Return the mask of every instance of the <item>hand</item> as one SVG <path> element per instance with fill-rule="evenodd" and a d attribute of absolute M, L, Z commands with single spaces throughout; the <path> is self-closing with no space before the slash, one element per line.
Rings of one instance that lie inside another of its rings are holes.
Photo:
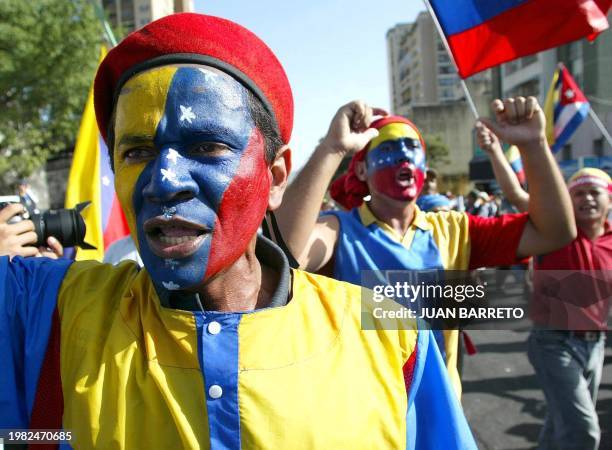
<path fill-rule="evenodd" d="M 475 125 L 477 139 L 479 147 L 489 154 L 495 153 L 499 153 L 503 152 L 501 144 L 496 134 L 491 131 L 483 122 L 477 121 Z"/>
<path fill-rule="evenodd" d="M 33 246 L 37 241 L 37 236 L 34 230 L 34 225 L 32 221 L 26 220 L 11 224 L 6 223 L 12 218 L 24 212 L 24 206 L 18 203 L 14 203 L 0 210 L 0 256 L 7 255 L 11 257 L 15 256 L 30 257 L 39 255 L 39 250 Z"/>
<path fill-rule="evenodd" d="M 503 102 L 499 99 L 493 100 L 492 107 L 496 117 L 496 122 L 485 119 L 480 119 L 485 125 L 493 131 L 501 140 L 510 144 L 516 145 L 520 148 L 530 147 L 535 145 L 539 146 L 546 143 L 545 128 L 546 120 L 544 114 L 535 97 L 523 98 L 525 97 L 506 98 Z"/>
<path fill-rule="evenodd" d="M 358 100 L 349 103 L 340 108 L 332 120 L 327 134 L 322 141 L 321 145 L 333 150 L 343 156 L 352 154 L 362 149 L 367 145 L 369 141 L 378 136 L 378 130 L 369 127 L 373 121 L 375 116 L 385 116 L 389 114 L 383 109 L 370 107 L 363 102 Z"/>
<path fill-rule="evenodd" d="M 57 239 L 53 237 L 49 237 L 47 240 L 48 247 L 39 247 L 38 249 L 39 253 L 35 256 L 47 257 L 53 259 L 57 259 L 63 255 L 63 247 Z"/>

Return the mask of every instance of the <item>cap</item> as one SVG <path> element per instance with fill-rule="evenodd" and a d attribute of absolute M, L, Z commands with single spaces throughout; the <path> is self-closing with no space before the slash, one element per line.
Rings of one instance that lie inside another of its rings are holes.
<path fill-rule="evenodd" d="M 94 101 L 98 126 L 102 135 L 106 140 L 111 116 L 122 85 L 135 74 L 151 68 L 171 64 L 187 63 L 208 65 L 228 73 L 244 85 L 260 100 L 276 121 L 283 141 L 287 143 L 290 139 L 293 123 L 293 97 L 285 71 L 274 54 L 264 42 L 253 33 L 240 25 L 222 18 L 194 13 L 180 13 L 161 18 L 132 33 L 109 52 L 99 67 L 94 84 Z"/>

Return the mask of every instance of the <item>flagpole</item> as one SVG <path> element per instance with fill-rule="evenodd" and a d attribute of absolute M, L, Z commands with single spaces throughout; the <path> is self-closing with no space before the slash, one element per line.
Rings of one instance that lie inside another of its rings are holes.
<path fill-rule="evenodd" d="M 457 71 L 457 74 L 459 74 L 458 67 L 445 35 L 434 11 L 429 1 L 430 0 L 423 0 L 428 11 L 435 25 L 441 39 L 445 47 L 447 52 Z M 466 99 L 471 110 L 475 118 L 477 119 L 479 118 L 479 114 L 476 107 L 474 102 L 465 82 L 465 80 L 459 76 L 461 86 L 466 96 Z"/>
<path fill-rule="evenodd" d="M 589 106 L 589 114 L 591 118 L 607 141 L 610 146 L 612 146 L 612 138 L 601 121 L 593 110 L 593 108 Z"/>
<path fill-rule="evenodd" d="M 97 0 L 91 0 L 91 2 L 94 7 L 96 14 L 102 25 L 107 38 L 112 47 L 117 46 L 117 41 L 111 28 L 107 20 L 106 19 L 104 11 L 100 5 Z"/>

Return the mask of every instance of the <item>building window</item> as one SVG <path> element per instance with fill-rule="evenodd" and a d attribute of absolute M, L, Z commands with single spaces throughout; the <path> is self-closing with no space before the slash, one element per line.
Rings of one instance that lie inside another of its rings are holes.
<path fill-rule="evenodd" d="M 508 62 L 504 65 L 504 69 L 505 75 L 509 75 L 515 72 L 519 69 L 519 62 L 516 60 Z"/>
<path fill-rule="evenodd" d="M 574 159 L 572 157 L 572 148 L 571 144 L 567 144 L 563 146 L 562 151 L 562 159 L 565 161 Z"/>
<path fill-rule="evenodd" d="M 531 55 L 521 58 L 521 67 L 526 67 L 536 62 L 537 62 L 538 58 L 537 55 Z"/>
<path fill-rule="evenodd" d="M 593 146 L 594 156 L 599 157 L 603 157 L 604 155 L 604 142 L 603 137 L 598 139 L 593 140 Z"/>
<path fill-rule="evenodd" d="M 454 68 L 452 65 L 441 65 L 439 66 L 438 67 L 438 73 L 441 74 L 451 74 L 455 73 L 455 69 Z"/>

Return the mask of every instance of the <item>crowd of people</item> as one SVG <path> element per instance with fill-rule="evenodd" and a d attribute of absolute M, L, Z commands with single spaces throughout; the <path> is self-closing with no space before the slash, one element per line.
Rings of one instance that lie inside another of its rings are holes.
<path fill-rule="evenodd" d="M 47 248 L 31 247 L 35 236 L 30 220 L 8 223 L 10 218 L 24 213 L 24 205 L 13 204 L 0 211 L 0 254 L 11 256 L 0 258 L 0 348 L 7 362 L 0 374 L 0 428 L 74 430 L 77 448 L 477 448 L 461 406 L 461 382 L 457 368 L 458 330 L 433 331 L 414 320 L 383 325 L 374 318 L 371 331 L 361 327 L 362 312 L 373 309 L 359 287 L 363 270 L 471 269 L 512 265 L 534 256 L 534 272 L 547 270 L 602 271 L 612 268 L 612 231 L 607 220 L 612 182 L 606 172 L 585 168 L 565 182 L 545 139 L 545 116 L 535 97 L 498 99 L 492 103 L 493 120 L 481 119 L 476 124 L 478 143 L 490 155 L 501 192 L 470 191 L 466 198 L 438 193 L 438 173 L 428 168 L 422 131 L 408 119 L 356 100 L 339 108 L 321 142 L 294 181 L 289 184 L 293 117 L 292 92 L 281 64 L 263 41 L 240 25 L 216 17 L 185 13 L 162 18 L 133 33 L 107 54 L 96 75 L 94 100 L 99 128 L 110 149 L 117 193 L 132 233 L 111 252 L 113 261 L 139 259 L 115 265 L 62 259 L 62 247 L 51 237 Z M 608 306 L 603 297 L 573 311 L 569 323 L 555 323 L 555 300 L 540 298 L 528 352 L 544 391 L 549 410 L 540 440 L 540 448 L 597 449 L 600 432 L 594 405 L 601 375 Z M 518 184 L 500 149 L 500 141 L 519 147 L 530 192 Z M 343 158 L 352 157 L 347 173 L 331 182 Z M 267 226 L 269 239 L 258 232 L 264 219 Z M 516 211 L 502 205 L 504 196 Z"/>

